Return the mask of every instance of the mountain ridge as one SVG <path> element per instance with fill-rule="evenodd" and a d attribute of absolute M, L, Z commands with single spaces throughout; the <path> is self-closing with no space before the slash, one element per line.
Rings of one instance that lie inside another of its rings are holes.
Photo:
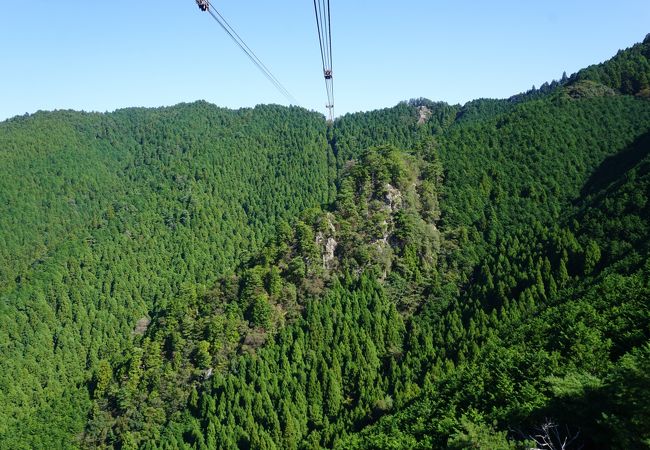
<path fill-rule="evenodd" d="M 417 99 L 375 112 L 345 115 L 328 128 L 320 114 L 270 105 L 231 111 L 201 102 L 156 109 L 130 108 L 104 114 L 65 111 L 13 118 L 0 124 L 0 160 L 9 176 L 2 180 L 0 278 L 3 356 L 0 443 L 12 448 L 164 445 L 181 448 L 455 447 L 474 444 L 503 449 L 523 444 L 546 413 L 582 432 L 586 448 L 642 448 L 647 411 L 629 409 L 616 398 L 632 399 L 645 379 L 636 369 L 647 364 L 643 295 L 647 292 L 647 133 L 650 126 L 650 108 L 646 97 L 648 42 L 620 52 L 607 62 L 508 100 L 475 100 L 462 106 Z M 614 428 L 580 409 L 585 399 L 594 400 L 613 419 Z M 561 324 L 564 335 L 539 327 L 538 315 Z M 616 321 L 616 308 L 625 310 L 631 322 Z M 443 398 L 453 398 L 454 412 L 440 406 Z M 578 424 L 562 408 L 584 415 Z M 421 108 L 426 106 L 428 119 L 418 123 Z M 471 379 L 497 388 L 486 392 Z M 422 426 L 418 417 L 427 417 L 432 426 Z M 292 227 L 282 221 L 298 216 Z M 607 429 L 620 443 L 608 441 Z"/>

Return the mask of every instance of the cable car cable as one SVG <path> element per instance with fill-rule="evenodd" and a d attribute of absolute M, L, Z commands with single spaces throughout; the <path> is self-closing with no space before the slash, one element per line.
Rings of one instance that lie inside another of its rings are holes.
<path fill-rule="evenodd" d="M 331 27 L 330 4 L 329 0 L 327 0 L 327 7 L 328 25 L 329 39 L 328 37 L 329 45 L 329 61 L 330 69 L 332 66 L 332 56 Z"/>
<path fill-rule="evenodd" d="M 264 72 L 265 72 L 271 77 L 272 81 L 290 101 L 292 103 L 297 104 L 299 103 L 291 94 L 281 83 L 251 49 L 222 15 L 215 9 L 214 11 L 224 23 L 237 38 L 239 42 L 235 41 L 241 46 L 242 44 L 245 48 L 247 53 L 254 58 L 257 63 L 262 67 Z"/>
<path fill-rule="evenodd" d="M 321 54 L 321 58 L 323 67 L 325 68 L 326 66 L 325 57 L 325 53 L 323 47 L 323 39 L 324 41 L 321 31 L 321 25 L 319 20 L 320 14 L 319 15 L 320 4 L 320 0 L 318 4 L 318 10 L 316 0 L 313 1 L 314 5 L 314 8 L 316 20 L 317 29 Z"/>
<path fill-rule="evenodd" d="M 333 87 L 332 64 L 331 24 L 330 4 L 329 0 L 313 0 L 315 17 L 316 21 L 323 71 L 328 102 L 326 106 L 329 111 L 329 120 L 333 121 L 334 93 Z"/>
<path fill-rule="evenodd" d="M 212 17 L 222 28 L 263 74 L 290 103 L 295 104 L 299 103 L 271 72 L 262 62 L 228 22 L 219 12 L 215 10 L 209 2 L 206 2 L 208 6 L 206 10 Z"/>
<path fill-rule="evenodd" d="M 235 31 L 220 14 L 218 18 L 211 10 L 207 10 L 213 18 L 224 30 L 253 63 L 262 73 L 276 88 L 279 92 L 285 96 L 290 103 L 296 104 L 298 103 L 295 99 L 289 92 L 266 67 L 238 35 Z M 220 16 L 222 20 L 219 19 Z"/>

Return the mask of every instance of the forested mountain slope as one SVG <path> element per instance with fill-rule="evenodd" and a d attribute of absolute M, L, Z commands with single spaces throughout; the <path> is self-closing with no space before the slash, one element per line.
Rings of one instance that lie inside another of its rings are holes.
<path fill-rule="evenodd" d="M 585 80 L 605 85 L 623 94 L 640 96 L 646 98 L 650 96 L 650 34 L 648 34 L 642 43 L 637 44 L 627 50 L 620 50 L 616 56 L 604 63 L 589 66 L 571 77 L 572 84 Z"/>
<path fill-rule="evenodd" d="M 575 438 L 569 448 L 649 448 L 650 272 L 648 224 L 650 103 L 647 99 L 649 42 L 645 40 L 604 63 L 506 100 L 477 100 L 460 107 L 418 99 L 375 112 L 346 115 L 327 128 L 323 118 L 296 108 L 269 107 L 229 112 L 201 103 L 157 110 L 123 110 L 111 114 L 41 113 L 0 124 L 0 154 L 11 176 L 2 180 L 2 331 L 0 447 L 215 448 L 530 448 L 539 428 L 552 422 L 563 437 Z"/>
<path fill-rule="evenodd" d="M 574 448 L 645 448 L 648 413 L 644 408 L 648 343 L 648 200 L 647 157 L 650 104 L 641 98 L 617 94 L 609 88 L 568 81 L 544 92 L 504 102 L 478 101 L 461 108 L 419 100 L 373 113 L 346 116 L 334 125 L 331 136 L 339 167 L 338 200 L 326 211 L 307 211 L 289 227 L 283 227 L 265 250 L 206 292 L 177 298 L 156 316 L 148 333 L 137 341 L 129 357 L 95 376 L 100 388 L 85 437 L 89 445 L 143 446 L 153 441 L 170 448 L 443 448 L 525 448 L 538 428 L 554 421 L 563 437 L 576 437 Z M 169 407 L 171 391 L 184 400 Z M 428 121 L 420 121 L 424 105 L 430 113 Z"/>
<path fill-rule="evenodd" d="M 81 432 L 87 407 L 88 368 L 94 367 L 99 359 L 117 354 L 131 338 L 138 319 L 145 317 L 154 305 L 179 292 L 184 285 L 209 284 L 247 252 L 256 248 L 270 236 L 278 219 L 291 217 L 303 209 L 326 202 L 330 194 L 329 154 L 322 117 L 302 110 L 267 106 L 236 111 L 223 110 L 202 102 L 155 110 L 131 109 L 108 114 L 87 114 L 63 111 L 16 118 L 0 124 L 0 297 L 0 349 L 0 447 L 16 448 L 15 442 L 29 447 L 74 445 L 73 436 Z"/>
<path fill-rule="evenodd" d="M 419 371 L 416 383 L 425 389 L 411 405 L 341 442 L 340 448 L 506 448 L 532 446 L 530 437 L 543 434 L 542 425 L 554 423 L 562 439 L 576 437 L 568 448 L 649 448 L 650 415 L 646 407 L 649 382 L 647 374 L 650 330 L 648 228 L 648 154 L 650 150 L 647 100 L 642 100 L 648 73 L 647 57 L 650 43 L 646 40 L 603 64 L 581 72 L 543 96 L 522 103 L 519 98 L 500 113 L 491 112 L 470 123 L 457 123 L 435 139 L 446 174 L 440 228 L 456 227 L 465 241 L 451 260 L 459 270 L 461 292 L 448 303 L 439 301 L 427 305 L 412 323 L 413 335 L 404 365 Z M 608 86 L 595 82 L 594 70 L 633 80 L 636 97 L 621 95 L 620 85 L 601 78 Z"/>
<path fill-rule="evenodd" d="M 605 160 L 586 184 L 571 214 L 546 227 L 538 223 L 497 238 L 492 249 L 472 272 L 471 282 L 456 301 L 446 308 L 441 321 L 439 305 L 420 315 L 413 324 L 419 338 L 412 343 L 409 367 L 426 368 L 423 379 L 424 391 L 412 404 L 343 442 L 340 448 L 488 448 L 501 449 L 521 447 L 534 436 L 544 434 L 543 424 L 555 424 L 560 440 L 576 438 L 568 448 L 596 448 L 641 449 L 650 446 L 650 410 L 645 406 L 649 403 L 650 319 L 648 300 L 650 296 L 650 244 L 649 227 L 650 159 L 647 132 L 620 153 Z M 444 363 L 430 364 L 445 355 Z M 553 437 L 556 448 L 561 444 Z"/>
<path fill-rule="evenodd" d="M 130 355 L 112 369 L 106 361 L 104 371 L 96 373 L 94 394 L 96 401 L 86 438 L 91 447 L 103 442 L 114 445 L 141 445 L 153 440 L 173 447 L 186 441 L 214 448 L 238 448 L 296 447 L 302 440 L 330 446 L 351 423 L 364 423 L 382 398 L 391 403 L 392 381 L 384 378 L 383 369 L 401 350 L 405 324 L 399 312 L 409 313 L 416 309 L 424 287 L 437 283 L 437 252 L 443 243 L 436 227 L 438 166 L 434 163 L 407 157 L 392 148 L 383 148 L 365 153 L 358 164 L 346 168 L 335 207 L 331 211 L 309 210 L 290 225 L 281 226 L 275 241 L 233 275 L 223 278 L 211 290 L 178 297 L 159 310 L 146 334 L 136 341 Z M 407 299 L 404 289 L 412 291 Z"/>

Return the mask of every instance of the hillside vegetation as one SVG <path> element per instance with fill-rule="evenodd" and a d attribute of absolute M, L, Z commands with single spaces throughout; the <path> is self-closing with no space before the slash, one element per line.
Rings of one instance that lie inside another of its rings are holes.
<path fill-rule="evenodd" d="M 82 431 L 88 404 L 89 371 L 103 358 L 118 356 L 131 340 L 138 319 L 146 321 L 152 308 L 189 286 L 209 284 L 271 236 L 277 220 L 292 217 L 303 209 L 326 202 L 331 192 L 330 158 L 322 118 L 302 110 L 268 106 L 230 112 L 202 102 L 157 110 L 131 109 L 104 115 L 62 111 L 17 118 L 0 124 L 0 243 L 0 330 L 0 404 L 0 447 L 15 448 L 16 441 L 26 447 L 76 445 L 74 436 Z"/>
<path fill-rule="evenodd" d="M 41 113 L 0 123 L 0 296 L 0 354 L 0 448 L 192 448 L 249 449 L 545 448 L 543 438 L 570 449 L 650 449 L 650 202 L 650 100 L 650 43 L 647 39 L 605 62 L 505 100 L 480 99 L 462 106 L 417 99 L 375 112 L 345 115 L 329 127 L 320 116 L 300 109 L 266 106 L 230 112 L 201 102 L 157 110 L 131 109 L 108 114 Z"/>

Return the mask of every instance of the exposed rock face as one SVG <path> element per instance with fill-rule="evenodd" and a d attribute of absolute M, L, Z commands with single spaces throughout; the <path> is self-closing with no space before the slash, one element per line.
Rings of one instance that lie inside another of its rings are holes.
<path fill-rule="evenodd" d="M 418 109 L 419 118 L 418 119 L 418 124 L 421 125 L 427 122 L 427 121 L 432 114 L 432 112 L 425 106 L 420 106 Z"/>
<path fill-rule="evenodd" d="M 394 212 L 402 207 L 402 193 L 396 188 L 387 182 L 386 187 L 387 192 L 385 198 L 385 202 L 391 212 Z"/>
<path fill-rule="evenodd" d="M 323 265 L 325 269 L 331 268 L 331 264 L 335 258 L 334 254 L 336 247 L 338 243 L 333 237 L 329 237 L 326 242 L 323 254 Z"/>
<path fill-rule="evenodd" d="M 322 248 L 323 269 L 333 269 L 335 258 L 335 251 L 338 243 L 334 237 L 336 230 L 332 221 L 333 217 L 329 213 L 326 218 L 326 226 L 329 236 L 326 237 L 326 234 L 321 231 L 317 232 L 315 240 L 317 245 Z"/>
<path fill-rule="evenodd" d="M 146 332 L 151 321 L 152 320 L 147 317 L 141 317 L 137 322 L 134 330 L 133 333 L 137 335 L 142 335 Z"/>
<path fill-rule="evenodd" d="M 211 367 L 203 371 L 203 379 L 206 380 L 210 379 L 213 375 L 213 368 Z"/>
<path fill-rule="evenodd" d="M 574 99 L 598 97 L 605 97 L 618 95 L 615 90 L 605 85 L 589 80 L 583 80 L 575 83 L 566 88 L 566 91 L 569 96 Z"/>

